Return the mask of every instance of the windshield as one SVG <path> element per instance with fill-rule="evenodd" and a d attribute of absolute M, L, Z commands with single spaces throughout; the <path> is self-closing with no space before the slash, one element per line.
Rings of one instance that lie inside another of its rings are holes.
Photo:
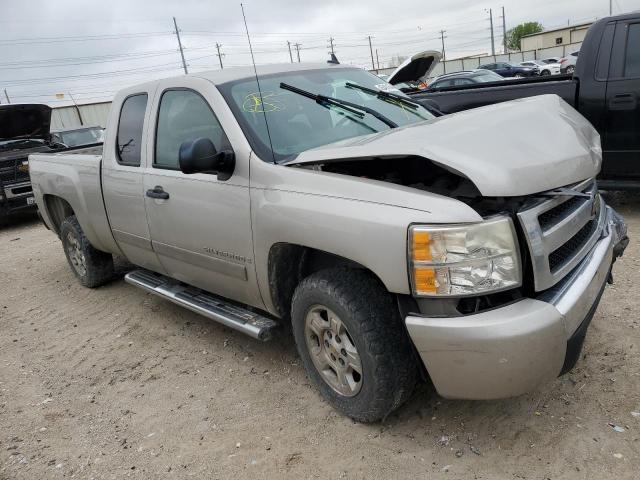
<path fill-rule="evenodd" d="M 12 139 L 10 140 L 0 140 L 0 150 L 5 150 L 27 149 L 36 147 L 44 144 L 44 141 L 40 139 Z"/>
<path fill-rule="evenodd" d="M 486 70 L 486 72 L 482 72 L 478 73 L 473 76 L 476 82 L 481 83 L 499 81 L 503 81 L 504 79 L 503 77 L 494 72 Z"/>
<path fill-rule="evenodd" d="M 377 90 L 389 91 L 401 96 L 406 96 L 376 76 L 363 70 L 342 68 L 302 71 L 261 76 L 260 83 L 263 101 L 261 102 L 255 79 L 245 79 L 218 86 L 239 122 L 252 147 L 263 160 L 280 163 L 291 159 L 303 151 L 345 139 L 388 130 L 390 127 L 381 120 L 368 113 L 358 115 L 359 110 L 350 111 L 335 105 L 324 106 L 309 98 L 281 88 L 279 84 L 284 83 L 309 92 L 353 103 L 376 111 L 399 126 L 431 119 L 435 117 L 421 106 L 413 108 L 391 99 L 383 99 L 357 89 L 346 87 L 347 82 Z M 265 123 L 265 113 L 268 123 L 268 129 L 273 147 L 272 153 Z"/>
<path fill-rule="evenodd" d="M 86 129 L 61 132 L 58 134 L 61 139 L 63 144 L 72 147 L 93 144 L 103 142 L 104 130 L 101 128 L 93 128 L 91 129 Z"/>

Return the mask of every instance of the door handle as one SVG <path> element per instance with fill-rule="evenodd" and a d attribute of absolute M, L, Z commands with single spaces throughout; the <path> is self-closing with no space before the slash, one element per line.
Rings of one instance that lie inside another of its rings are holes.
<path fill-rule="evenodd" d="M 637 105 L 637 99 L 635 93 L 624 93 L 620 94 L 616 94 L 609 102 L 609 108 L 612 110 L 632 110 L 636 109 Z"/>
<path fill-rule="evenodd" d="M 146 192 L 146 196 L 151 198 L 160 199 L 169 199 L 170 195 L 166 192 L 164 191 L 162 186 L 157 186 L 152 189 L 147 190 Z"/>

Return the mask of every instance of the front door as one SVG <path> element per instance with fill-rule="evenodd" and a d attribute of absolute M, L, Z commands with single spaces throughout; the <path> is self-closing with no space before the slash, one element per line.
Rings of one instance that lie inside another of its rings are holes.
<path fill-rule="evenodd" d="M 640 22 L 636 21 L 621 21 L 617 22 L 606 96 L 606 128 L 603 144 L 606 160 L 603 164 L 602 176 L 605 178 L 611 176 L 619 178 L 625 176 L 639 178 L 638 173 L 640 166 Z"/>
<path fill-rule="evenodd" d="M 217 99 L 212 91 L 208 95 L 212 102 L 204 96 L 213 85 L 198 79 L 185 79 L 185 85 L 193 86 L 194 82 L 203 82 L 198 91 L 188 88 L 175 88 L 175 80 L 170 88 L 162 89 L 154 107 L 156 123 L 153 144 L 149 146 L 147 168 L 144 178 L 145 200 L 153 247 L 165 269 L 173 278 L 234 300 L 253 305 L 261 305 L 255 274 L 251 228 L 248 165 L 237 165 L 233 175 L 227 180 L 218 180 L 215 174 L 183 174 L 179 168 L 179 148 L 185 142 L 204 137 L 210 139 L 218 151 L 233 149 L 211 106 Z M 248 157 L 236 161 L 248 161 Z"/>

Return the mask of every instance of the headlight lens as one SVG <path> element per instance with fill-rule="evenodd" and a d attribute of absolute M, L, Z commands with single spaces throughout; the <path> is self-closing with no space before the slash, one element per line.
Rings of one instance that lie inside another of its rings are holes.
<path fill-rule="evenodd" d="M 465 296 L 490 293 L 520 286 L 522 281 L 521 261 L 514 227 L 511 219 L 506 216 L 498 216 L 473 225 L 430 226 L 416 225 L 409 227 L 409 253 L 411 278 L 413 293 L 417 296 Z"/>

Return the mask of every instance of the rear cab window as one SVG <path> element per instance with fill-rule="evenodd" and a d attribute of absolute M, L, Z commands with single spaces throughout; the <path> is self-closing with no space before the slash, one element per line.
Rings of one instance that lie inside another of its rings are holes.
<path fill-rule="evenodd" d="M 625 58 L 624 65 L 624 71 L 623 75 L 626 77 L 640 77 L 640 47 L 640 23 L 629 24 L 627 37 Z"/>
<path fill-rule="evenodd" d="M 122 165 L 140 167 L 143 128 L 148 96 L 145 92 L 129 96 L 123 102 L 120 113 L 116 143 L 116 158 L 118 163 Z"/>

